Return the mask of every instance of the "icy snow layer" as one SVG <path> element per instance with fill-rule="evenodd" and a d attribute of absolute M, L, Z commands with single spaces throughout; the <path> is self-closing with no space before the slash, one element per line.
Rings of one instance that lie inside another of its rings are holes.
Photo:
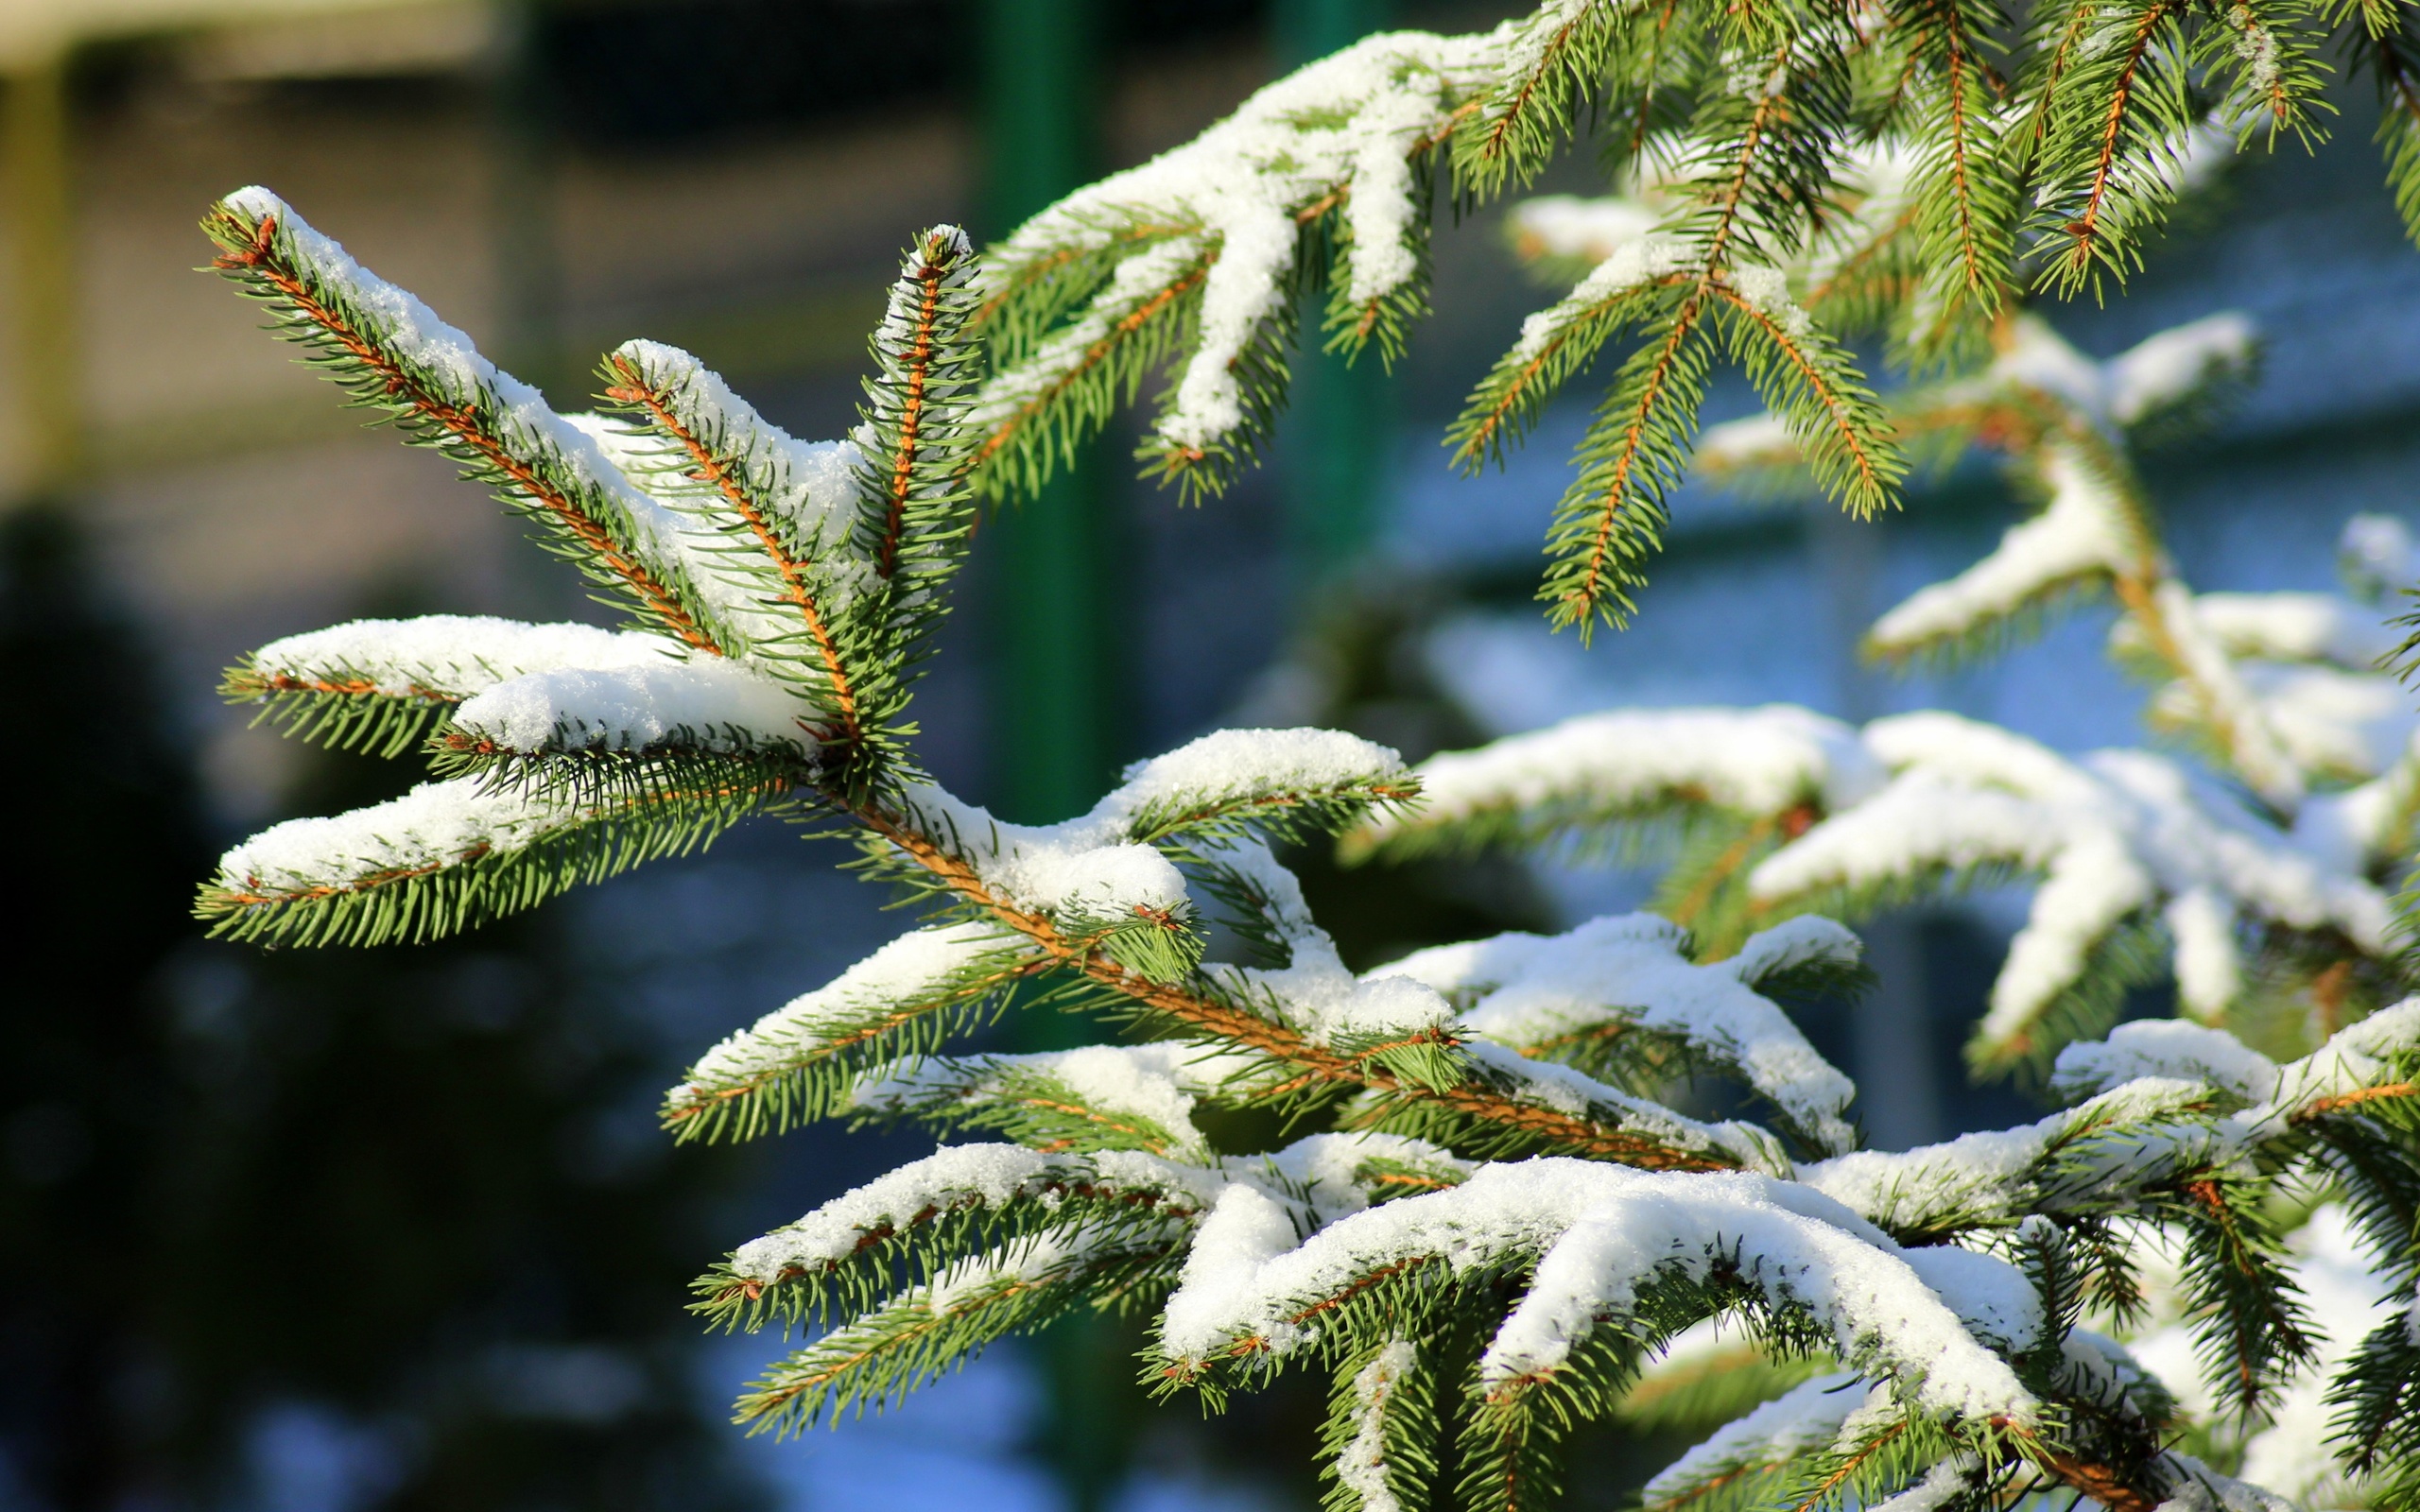
<path fill-rule="evenodd" d="M 853 1107 L 867 1110 L 905 1110 L 994 1101 L 1046 1085 L 1055 1096 L 1093 1114 L 1143 1120 L 1169 1138 L 1164 1153 L 1193 1160 L 1206 1160 L 1209 1152 L 1192 1120 L 1198 1080 L 1193 1064 L 1205 1054 L 1199 1045 L 1164 1040 L 1140 1046 L 1093 1045 L 1063 1051 L 931 1059 L 861 1084 L 853 1093 Z"/>
<path fill-rule="evenodd" d="M 1866 728 L 1866 745 L 1897 773 L 1878 794 L 1823 821 L 1759 865 L 1749 880 L 1753 895 L 1770 903 L 1997 865 L 2043 876 L 2026 925 L 2012 943 L 1980 1033 L 1992 1043 L 2017 1046 L 2048 1005 L 2082 978 L 2093 950 L 2122 925 L 2161 916 L 2174 937 L 2184 1002 L 2196 1014 L 2217 1015 L 2240 989 L 2234 920 L 2248 915 L 2305 929 L 2334 926 L 2364 951 L 2381 953 L 2394 920 L 2385 894 L 2358 873 L 2333 868 L 2221 792 L 2197 782 L 2173 762 L 2137 751 L 2101 751 L 2073 763 L 2006 731 L 1940 713 L 1879 719 Z"/>
<path fill-rule="evenodd" d="M 1030 953 L 1026 941 L 984 921 L 967 921 L 915 931 L 892 940 L 825 986 L 799 997 L 715 1045 L 698 1061 L 669 1101 L 675 1108 L 705 1102 L 714 1089 L 745 1086 L 790 1068 L 819 1052 L 861 1039 L 918 1005 L 944 995 L 967 977 L 1009 970 Z"/>
<path fill-rule="evenodd" d="M 2045 447 L 2038 470 L 2052 497 L 2044 512 L 2009 529 L 1994 551 L 1954 577 L 1920 590 L 1876 621 L 1869 632 L 1869 644 L 1887 653 L 1905 653 L 1979 632 L 2063 588 L 2126 568 L 2135 554 L 2123 506 L 2110 485 L 2071 444 L 2055 440 Z"/>
<path fill-rule="evenodd" d="M 1836 1442 L 1848 1419 L 1871 1401 L 1880 1406 L 1884 1396 L 1880 1388 L 1868 1388 L 1853 1374 L 1841 1373 L 1815 1377 L 1724 1426 L 1652 1478 L 1641 1491 L 1645 1505 L 1651 1509 L 1676 1503 L 1704 1484 L 1782 1465 Z"/>
<path fill-rule="evenodd" d="M 1525 812 L 1553 806 L 1613 816 L 1685 797 L 1751 815 L 1772 814 L 1810 799 L 1835 810 L 1876 790 L 1885 774 L 1844 724 L 1789 704 L 1754 709 L 1626 710 L 1582 715 L 1542 730 L 1500 740 L 1478 749 L 1434 756 L 1418 768 L 1425 802 L 1414 813 L 1375 816 L 1361 833 L 1379 844 L 1394 834 L 1462 821 L 1490 812 Z"/>
<path fill-rule="evenodd" d="M 483 616 L 433 615 L 411 619 L 354 621 L 274 641 L 253 654 L 252 664 L 263 676 L 321 685 L 369 684 L 363 691 L 393 696 L 465 697 L 518 677 L 572 667 L 613 668 L 649 665 L 684 659 L 685 647 L 666 638 L 636 632 L 614 632 L 578 624 L 534 624 Z"/>
<path fill-rule="evenodd" d="M 348 888 L 389 877 L 435 870 L 484 854 L 510 854 L 583 819 L 579 811 L 555 807 L 510 791 L 487 792 L 476 780 L 462 779 L 419 785 L 402 798 L 330 817 L 298 818 L 276 825 L 226 852 L 219 862 L 216 885 L 235 893 L 258 896 Z"/>
<path fill-rule="evenodd" d="M 723 659 L 700 659 L 689 662 L 596 669 L 575 667 L 533 673 L 493 687 L 463 702 L 454 717 L 458 733 L 517 754 L 554 751 L 641 751 L 679 746 L 729 752 L 776 744 L 809 749 L 815 743 L 799 723 L 804 708 L 785 686 L 755 671 Z"/>
<path fill-rule="evenodd" d="M 1080 1157 L 1048 1154 L 1008 1144 L 981 1143 L 945 1147 L 832 1200 L 799 1221 L 741 1246 L 734 1254 L 731 1269 L 741 1279 L 769 1284 L 792 1270 L 813 1272 L 845 1260 L 867 1245 L 932 1213 L 976 1206 L 996 1210 L 1018 1200 L 1042 1199 L 1080 1183 L 1115 1187 L 1135 1194 L 1162 1198 L 1186 1211 L 1205 1203 L 1219 1188 L 1216 1175 L 1137 1152 L 1104 1152 Z"/>
<path fill-rule="evenodd" d="M 1172 1359 L 1198 1363 L 1247 1336 L 1281 1356 L 1314 1336 L 1305 1311 L 1386 1265 L 1442 1263 L 1459 1274 L 1538 1255 L 1532 1283 L 1482 1356 L 1481 1378 L 1496 1385 L 1556 1369 L 1593 1328 L 1627 1313 L 1642 1286 L 1670 1276 L 1706 1277 L 1736 1255 L 1773 1305 L 1803 1305 L 1830 1326 L 1842 1354 L 1873 1352 L 1895 1373 L 1924 1378 L 1916 1398 L 1921 1407 L 1970 1418 L 1998 1415 L 2030 1421 L 2034 1403 L 2010 1372 L 1880 1232 L 1809 1189 L 1758 1176 L 1649 1173 L 1590 1161 L 1545 1158 L 1484 1166 L 1461 1187 L 1389 1203 L 1344 1219 L 1298 1243 L 1279 1206 L 1261 1194 L 1231 1188 L 1202 1223 L 1163 1321 L 1162 1347 Z M 1961 1290 L 1989 1298 L 1996 1324 L 2014 1306 L 2014 1291 L 1961 1271 Z"/>
<path fill-rule="evenodd" d="M 991 429 L 1082 360 L 1110 310 L 1132 305 L 1206 259 L 1196 345 L 1185 358 L 1159 432 L 1170 442 L 1193 450 L 1217 446 L 1244 422 L 1237 360 L 1288 297 L 1284 277 L 1296 255 L 1299 208 L 1340 190 L 1348 241 L 1342 283 L 1347 299 L 1363 305 L 1403 289 L 1416 272 L 1414 186 L 1409 159 L 1416 144 L 1442 126 L 1452 103 L 1496 77 L 1513 25 L 1483 36 L 1446 38 L 1413 32 L 1376 35 L 1258 91 L 1229 117 L 1181 147 L 1074 193 L 1036 216 L 993 250 L 983 274 L 987 290 L 1010 288 L 1028 266 L 1076 249 L 1098 251 L 1133 243 L 1134 227 L 1183 227 L 1174 238 L 1127 260 L 1088 316 L 994 376 L 977 404 L 977 423 Z"/>
<path fill-rule="evenodd" d="M 1700 968 L 1681 953 L 1686 932 L 1653 915 L 1634 914 L 1592 920 L 1565 934 L 1548 937 L 1518 933 L 1422 951 L 1372 974 L 1412 978 L 1467 1005 L 1462 1021 L 1470 1030 L 1526 1054 L 1592 1029 L 1627 1024 L 1679 1038 L 1695 1049 L 1730 1064 L 1828 1153 L 1854 1148 L 1857 1133 L 1844 1115 L 1855 1086 L 1818 1054 L 1781 1009 L 1752 989 L 1758 977 L 1800 960 L 1826 958 L 1856 964 L 1858 943 L 1845 929 L 1810 917 L 1756 936 L 1732 960 Z"/>

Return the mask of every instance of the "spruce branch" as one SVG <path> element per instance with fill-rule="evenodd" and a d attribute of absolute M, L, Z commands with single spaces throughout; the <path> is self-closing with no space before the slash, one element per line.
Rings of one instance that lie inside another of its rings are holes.
<path fill-rule="evenodd" d="M 439 448 L 550 530 L 555 549 L 636 610 L 643 622 L 706 654 L 721 654 L 722 639 L 687 572 L 655 547 L 634 516 L 626 480 L 545 408 L 543 398 L 477 357 L 459 335 L 416 301 L 369 274 L 266 191 L 241 191 L 217 204 L 202 226 L 222 249 L 213 265 L 270 307 L 284 335 L 307 346 L 356 404 L 387 410 L 416 442 Z"/>

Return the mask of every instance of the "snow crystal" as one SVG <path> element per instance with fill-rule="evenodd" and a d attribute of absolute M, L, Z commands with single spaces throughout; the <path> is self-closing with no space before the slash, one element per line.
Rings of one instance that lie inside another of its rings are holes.
<path fill-rule="evenodd" d="M 251 664 L 265 676 L 310 683 L 370 683 L 369 691 L 392 696 L 467 696 L 520 676 L 565 668 L 642 666 L 683 658 L 686 649 L 675 641 L 650 634 L 610 631 L 579 624 L 534 624 L 483 616 L 431 615 L 412 619 L 354 621 L 276 640 L 252 654 Z"/>
<path fill-rule="evenodd" d="M 1811 317 L 1791 296 L 1787 276 L 1780 268 L 1744 265 L 1730 271 L 1730 283 L 1741 298 L 1790 337 L 1803 339 L 1812 328 Z"/>
<path fill-rule="evenodd" d="M 493 686 L 464 702 L 454 716 L 459 732 L 510 751 L 581 750 L 637 751 L 690 742 L 708 749 L 742 749 L 770 742 L 804 747 L 814 744 L 799 723 L 804 708 L 789 690 L 763 674 L 719 658 L 686 662 L 594 669 L 578 667 L 533 673 Z"/>
<path fill-rule="evenodd" d="M 579 811 L 556 807 L 511 790 L 486 792 L 476 780 L 463 779 L 421 784 L 400 799 L 328 817 L 297 818 L 275 825 L 224 853 L 217 868 L 218 885 L 248 896 L 353 886 L 392 875 L 430 871 L 481 855 L 513 853 L 583 818 Z"/>

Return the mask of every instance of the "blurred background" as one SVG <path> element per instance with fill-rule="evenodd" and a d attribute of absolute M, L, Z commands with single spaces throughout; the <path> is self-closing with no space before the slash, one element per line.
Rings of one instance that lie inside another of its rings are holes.
<path fill-rule="evenodd" d="M 820 849 L 764 827 L 439 948 L 268 955 L 198 939 L 188 902 L 217 850 L 266 823 L 389 797 L 409 770 L 277 743 L 216 702 L 218 669 L 263 641 L 351 616 L 441 611 L 558 618 L 596 613 L 478 490 L 343 408 L 216 278 L 194 223 L 216 195 L 260 181 L 572 408 L 597 352 L 639 334 L 688 346 L 794 433 L 830 438 L 852 423 L 866 332 L 907 238 L 941 218 L 995 235 L 1075 183 L 1183 142 L 1278 72 L 1381 26 L 1478 28 L 1508 7 L 1351 0 L 0 0 L 0 670 L 19 733 L 5 748 L 17 855 L 0 1057 L 0 1509 L 601 1508 L 1291 1512 L 1314 1504 L 1315 1383 L 1207 1418 L 1132 1386 L 1134 1332 L 1100 1325 L 990 1356 L 897 1413 L 784 1446 L 738 1437 L 725 1405 L 775 1342 L 700 1338 L 682 1310 L 686 1280 L 734 1245 L 911 1154 L 913 1141 L 814 1131 L 749 1150 L 673 1149 L 653 1123 L 657 1093 L 713 1040 L 836 972 L 900 927 Z M 1131 477 L 1131 427 L 1048 495 L 993 524 L 921 712 L 940 777 L 1018 819 L 1083 808 L 1120 764 L 1221 724 L 1333 723 L 1423 755 L 1611 705 L 1794 701 L 1848 716 L 1936 706 L 2002 721 L 2069 750 L 2135 739 L 2137 699 L 2099 656 L 2105 620 L 2088 610 L 2009 659 L 1949 678 L 1882 679 L 1849 649 L 1868 618 L 1983 551 L 2018 508 L 1988 467 L 1927 481 L 1903 515 L 1858 526 L 1809 507 L 1686 493 L 1636 628 L 1586 648 L 1547 633 L 1528 595 L 1585 394 L 1497 473 L 1453 478 L 1436 440 L 1468 386 L 1538 302 L 1490 211 L 1440 228 L 1435 317 L 1393 376 L 1310 361 L 1270 466 L 1210 507 L 1185 510 Z M 2325 587 L 2339 524 L 2358 509 L 2420 519 L 2420 268 L 2378 184 L 2367 94 L 2345 90 L 2334 146 L 2242 165 L 2122 299 L 2054 316 L 2093 354 L 2220 308 L 2249 312 L 2270 341 L 2263 378 L 2218 426 L 2146 462 L 2186 575 L 2201 589 Z M 1985 896 L 1876 925 L 1883 990 L 1812 1032 L 1867 1083 L 1875 1142 L 1899 1146 L 2026 1115 L 2014 1092 L 1967 1090 L 1956 1057 L 2022 899 Z M 1644 897 L 1644 878 L 1560 867 L 1441 866 L 1344 877 L 1305 856 L 1313 900 L 1357 965 L 1483 930 L 1557 927 Z M 1581 1446 L 1577 1504 L 1610 1508 L 1673 1446 L 1608 1430 Z M 1599 188 L 1583 149 L 1541 189 Z M 1708 418 L 1750 408 L 1731 384 Z"/>

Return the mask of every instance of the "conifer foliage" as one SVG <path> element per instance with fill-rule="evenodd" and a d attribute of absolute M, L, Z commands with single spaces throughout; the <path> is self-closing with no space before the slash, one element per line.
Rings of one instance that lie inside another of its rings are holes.
<path fill-rule="evenodd" d="M 1551 1499 L 1561 1437 L 1652 1386 L 1734 1418 L 1650 1485 L 1655 1508 L 1979 1507 L 2051 1495 L 2129 1512 L 2267 1512 L 2282 1499 L 2231 1473 L 2246 1457 L 2116 1335 L 2168 1306 L 2212 1402 L 2256 1422 L 2322 1352 L 2283 1245 L 2299 1209 L 2333 1198 L 2408 1309 L 2420 1267 L 2420 999 L 2397 1005 L 2377 856 L 2401 852 L 2405 803 L 2328 794 L 2229 658 L 2226 611 L 2188 593 L 2127 512 L 2110 429 L 2125 405 L 2036 381 L 2014 291 L 2120 273 L 2169 196 L 2191 128 L 2307 128 L 2319 14 L 2086 4 L 2036 15 L 2013 63 L 1990 6 L 1677 8 L 1561 0 L 1483 37 L 1377 37 L 1269 88 L 1197 143 L 1048 210 L 983 261 L 948 227 L 914 241 L 875 335 L 861 424 L 844 441 L 796 442 L 682 352 L 634 341 L 604 360 L 601 414 L 562 415 L 263 189 L 231 195 L 207 221 L 223 270 L 351 394 L 493 488 L 627 619 L 619 630 L 446 617 L 346 625 L 267 645 L 229 676 L 228 694 L 299 737 L 431 759 L 432 780 L 393 803 L 276 827 L 227 852 L 199 904 L 223 934 L 285 946 L 433 938 L 774 814 L 855 841 L 862 872 L 922 908 L 920 925 L 703 1055 L 663 1105 L 677 1140 L 757 1138 L 822 1118 L 925 1126 L 949 1143 L 735 1251 L 697 1284 L 709 1325 L 804 1332 L 739 1401 L 743 1419 L 786 1432 L 893 1400 L 994 1341 L 1086 1307 L 1148 1314 L 1147 1382 L 1215 1404 L 1293 1368 L 1326 1372 L 1334 1512 L 1510 1511 Z M 979 500 L 1039 479 L 1163 358 L 1176 369 L 1149 455 L 1205 491 L 1243 466 L 1281 396 L 1294 293 L 1322 284 L 1330 344 L 1394 352 L 1421 305 L 1425 196 L 1489 197 L 1524 182 L 1587 119 L 1617 129 L 1668 202 L 1523 331 L 1456 433 L 1468 458 L 1491 455 L 1597 355 L 1616 369 L 1553 536 L 1547 595 L 1566 624 L 1614 620 L 1692 445 L 1696 400 L 1717 357 L 1741 362 L 1780 417 L 1755 438 L 1858 509 L 1888 500 L 1916 413 L 1871 395 L 1839 340 L 1879 325 L 1913 354 L 2001 353 L 1938 405 L 1945 424 L 2020 438 L 2055 520 L 1895 622 L 1889 649 L 1955 645 L 2076 585 L 2113 586 L 2180 722 L 2235 764 L 2259 808 L 2229 807 L 2152 759 L 2084 765 L 1934 715 L 1853 731 L 1793 710 L 1690 713 L 1409 768 L 1392 751 L 1336 731 L 1224 730 L 1132 767 L 1088 813 L 1051 826 L 1007 824 L 941 789 L 915 763 L 910 697 Z M 2067 1106 L 2031 1125 L 1898 1154 L 1860 1149 L 1853 1084 L 1806 1041 L 1782 1005 L 1858 986 L 1858 937 L 1824 916 L 1989 867 L 2044 872 L 2049 921 L 1985 1032 L 1986 1060 L 2035 1063 Z M 1361 850 L 1549 837 L 1638 821 L 1715 837 L 1701 906 L 1438 948 L 1364 974 L 1348 971 L 1274 848 L 1345 833 Z M 2163 926 L 2178 940 L 2187 1007 L 2208 1021 L 2237 993 L 2244 932 L 2334 954 L 2332 1034 L 2299 1055 L 2265 1055 L 2210 1021 L 2106 1025 L 2100 999 Z M 2389 1503 L 2420 1475 L 2411 1338 L 2400 1311 L 2337 1369 L 2344 1465 Z M 1008 1011 L 1085 1015 L 1101 1042 L 1042 1055 L 965 1054 L 964 1034 Z M 1737 1377 L 1775 1400 L 1671 1384 L 1719 1321 L 1772 1366 Z M 2349 858 L 2320 862 L 2283 827 L 2333 802 Z M 1232 1109 L 1277 1115 L 1279 1148 L 1223 1147 Z M 2377 57 L 2394 18 L 2362 10 L 2342 26 Z M 1940 839 L 1883 848 L 1856 827 Z"/>

